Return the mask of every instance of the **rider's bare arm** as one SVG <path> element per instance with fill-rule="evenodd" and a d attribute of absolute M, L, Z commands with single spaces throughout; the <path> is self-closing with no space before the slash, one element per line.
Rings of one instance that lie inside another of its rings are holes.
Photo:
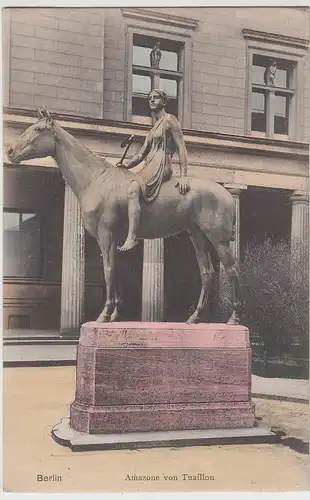
<path fill-rule="evenodd" d="M 189 182 L 187 176 L 187 152 L 184 140 L 182 131 L 178 119 L 172 115 L 168 115 L 168 124 L 170 129 L 176 146 L 178 151 L 180 167 L 180 178 L 178 182 L 179 188 L 181 193 L 184 194 L 190 189 Z"/>
<path fill-rule="evenodd" d="M 130 161 L 125 164 L 121 164 L 122 168 L 130 169 L 134 167 L 140 163 L 147 155 L 148 154 L 150 149 L 150 145 L 151 145 L 148 139 L 148 137 L 147 136 L 143 145 L 139 151 Z M 119 163 L 118 166 L 120 166 L 120 165 Z"/>

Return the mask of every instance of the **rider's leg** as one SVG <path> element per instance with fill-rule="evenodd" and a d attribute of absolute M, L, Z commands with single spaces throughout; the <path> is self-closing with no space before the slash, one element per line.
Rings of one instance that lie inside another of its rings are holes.
<path fill-rule="evenodd" d="M 121 251 L 126 251 L 134 247 L 138 242 L 136 235 L 139 223 L 141 210 L 139 198 L 140 198 L 140 184 L 136 181 L 132 181 L 129 186 L 128 191 L 128 210 L 129 226 L 128 235 L 124 244 L 118 249 Z"/>

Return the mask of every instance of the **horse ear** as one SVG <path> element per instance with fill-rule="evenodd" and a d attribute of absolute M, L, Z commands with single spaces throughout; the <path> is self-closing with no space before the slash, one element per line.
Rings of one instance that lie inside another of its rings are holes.
<path fill-rule="evenodd" d="M 37 109 L 37 115 L 40 120 L 44 118 L 44 114 L 42 109 L 38 108 Z"/>
<path fill-rule="evenodd" d="M 45 106 L 44 104 L 43 107 L 44 115 L 46 118 L 47 122 L 53 123 L 53 119 L 51 115 Z"/>

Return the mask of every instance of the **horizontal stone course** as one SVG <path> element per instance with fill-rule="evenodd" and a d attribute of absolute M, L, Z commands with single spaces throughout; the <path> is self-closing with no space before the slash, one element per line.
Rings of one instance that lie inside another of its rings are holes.
<path fill-rule="evenodd" d="M 25 24 L 22 22 L 18 22 L 14 20 L 15 21 L 11 23 L 11 33 L 14 34 L 29 36 L 35 36 L 35 26 L 33 25 Z"/>
<path fill-rule="evenodd" d="M 196 128 L 200 130 L 204 130 L 207 125 L 217 125 L 218 123 L 218 116 L 210 115 L 203 113 L 193 113 L 192 116 L 192 125 Z"/>
<path fill-rule="evenodd" d="M 15 10 L 11 10 L 12 21 L 23 24 L 27 24 L 33 26 L 37 25 L 38 26 L 57 29 L 59 25 L 58 17 L 48 17 L 41 15 L 42 9 L 40 9 L 40 13 L 37 11 L 31 9 L 27 9 Z"/>
<path fill-rule="evenodd" d="M 39 48 L 43 50 L 56 51 L 58 46 L 58 45 L 57 41 L 53 40 L 51 40 L 41 39 L 34 36 L 30 36 L 16 35 L 13 34 L 11 38 L 12 44 L 15 47 Z"/>
<path fill-rule="evenodd" d="M 102 69 L 98 70 L 91 68 L 84 68 L 69 66 L 57 65 L 57 71 L 58 75 L 63 76 L 75 78 L 79 81 L 84 80 L 90 80 L 95 81 L 101 83 L 102 81 Z"/>
<path fill-rule="evenodd" d="M 75 44 L 80 45 L 82 39 L 84 45 L 96 47 L 101 47 L 103 41 L 102 36 L 94 36 L 93 34 L 89 34 L 85 36 L 85 34 L 78 33 L 52 29 L 43 28 L 39 26 L 35 26 L 35 36 L 39 39 L 47 39 Z"/>
<path fill-rule="evenodd" d="M 104 38 L 103 39 L 104 25 L 102 11 L 98 10 L 97 16 L 93 10 L 83 9 L 13 9 L 11 13 L 11 49 L 10 102 L 12 106 L 31 107 L 43 104 L 48 105 L 51 110 L 93 116 L 102 116 L 103 63 L 102 59 Z"/>
<path fill-rule="evenodd" d="M 57 87 L 52 86 L 48 85 L 40 85 L 33 83 L 23 83 L 22 89 L 24 94 L 36 95 L 40 95 L 50 97 L 57 97 Z M 20 86 L 19 82 L 12 82 L 11 84 L 11 88 L 12 92 L 16 92 L 16 93 L 20 91 Z"/>
<path fill-rule="evenodd" d="M 34 73 L 29 71 L 18 70 L 16 69 L 12 69 L 11 72 L 11 76 L 12 82 L 19 82 L 26 83 L 30 83 L 34 81 Z"/>
<path fill-rule="evenodd" d="M 31 61 L 31 63 L 29 63 L 29 61 L 12 57 L 11 60 L 11 69 L 25 70 L 29 72 L 29 71 L 36 72 L 42 72 L 48 74 L 57 74 L 58 70 L 58 66 L 54 64 L 47 63 L 43 61 Z"/>
<path fill-rule="evenodd" d="M 92 35 L 101 36 L 103 32 L 103 24 L 96 25 L 92 23 L 87 22 L 87 19 L 83 19 L 82 15 L 80 21 L 66 20 L 59 18 L 59 30 L 70 31 L 77 33 L 82 33 Z"/>

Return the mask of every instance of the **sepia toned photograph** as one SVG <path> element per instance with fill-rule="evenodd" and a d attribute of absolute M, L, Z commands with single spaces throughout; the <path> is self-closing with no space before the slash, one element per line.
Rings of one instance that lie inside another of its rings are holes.
<path fill-rule="evenodd" d="M 300 492 L 309 490 L 309 187 L 309 9 L 305 7 L 102 7 L 7 7 L 2 9 L 3 199 L 3 488 L 5 493 L 268 492 Z"/>

